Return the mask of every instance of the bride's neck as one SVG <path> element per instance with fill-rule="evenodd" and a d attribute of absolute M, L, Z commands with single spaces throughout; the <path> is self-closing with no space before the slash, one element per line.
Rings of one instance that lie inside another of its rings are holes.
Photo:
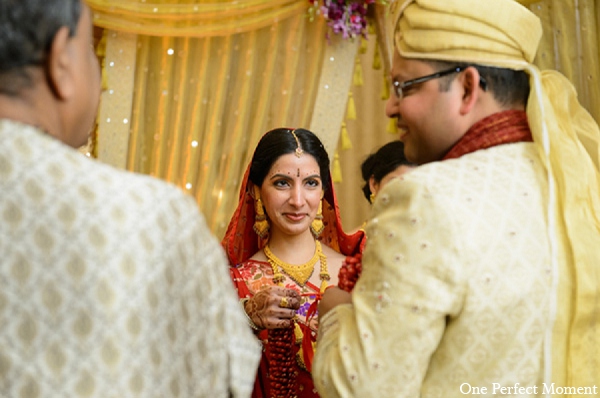
<path fill-rule="evenodd" d="M 315 252 L 315 239 L 309 230 L 307 232 L 300 235 L 293 236 L 276 234 L 270 237 L 268 245 L 274 255 L 285 261 L 293 264 L 305 262 L 313 256 Z"/>

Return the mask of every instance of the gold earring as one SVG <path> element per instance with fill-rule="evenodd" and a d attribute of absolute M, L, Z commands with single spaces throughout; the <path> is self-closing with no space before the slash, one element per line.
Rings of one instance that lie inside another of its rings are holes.
<path fill-rule="evenodd" d="M 322 211 L 322 199 L 319 203 L 319 205 L 318 210 L 314 220 L 311 223 L 310 228 L 315 238 L 318 238 L 321 233 L 323 232 L 324 228 L 323 218 Z"/>
<path fill-rule="evenodd" d="M 256 233 L 260 237 L 264 239 L 267 235 L 269 228 L 269 224 L 266 218 L 260 196 L 260 192 L 258 187 L 254 184 L 255 209 L 255 220 L 253 228 Z"/>
<path fill-rule="evenodd" d="M 373 193 L 371 193 L 369 198 L 370 200 L 371 205 L 374 201 L 376 197 L 377 196 Z"/>

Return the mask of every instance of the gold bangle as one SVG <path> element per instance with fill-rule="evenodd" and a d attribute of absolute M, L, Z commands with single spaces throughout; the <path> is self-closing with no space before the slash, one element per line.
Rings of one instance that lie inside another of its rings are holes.
<path fill-rule="evenodd" d="M 254 330 L 259 331 L 261 330 L 252 320 L 248 314 L 245 309 L 245 305 L 248 300 L 249 302 L 249 298 L 243 298 L 239 300 L 242 307 L 243 312 L 247 319 L 247 321 L 250 327 Z"/>

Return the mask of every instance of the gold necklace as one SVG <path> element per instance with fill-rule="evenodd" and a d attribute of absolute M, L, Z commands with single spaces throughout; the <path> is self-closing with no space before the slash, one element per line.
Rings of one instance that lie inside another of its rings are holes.
<path fill-rule="evenodd" d="M 274 283 L 281 285 L 285 279 L 281 272 L 284 273 L 301 286 L 304 286 L 314 271 L 314 266 L 319 259 L 321 262 L 321 266 L 320 279 L 324 282 L 330 279 L 327 269 L 326 258 L 322 251 L 321 245 L 319 241 L 315 241 L 315 252 L 312 258 L 306 263 L 298 265 L 293 265 L 283 261 L 275 256 L 270 249 L 268 243 L 263 249 L 266 257 L 272 268 L 274 276 L 273 279 Z M 323 285 L 321 288 L 324 289 Z"/>

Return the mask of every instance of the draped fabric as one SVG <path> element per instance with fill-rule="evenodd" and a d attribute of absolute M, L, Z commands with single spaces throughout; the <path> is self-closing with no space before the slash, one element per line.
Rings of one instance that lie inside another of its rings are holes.
<path fill-rule="evenodd" d="M 453 159 L 459 158 L 466 154 L 504 144 L 520 142 L 531 142 L 532 138 L 527 119 L 527 114 L 523 111 L 513 109 L 492 114 L 480 120 L 472 126 L 444 156 L 442 160 Z"/>
<path fill-rule="evenodd" d="M 305 12 L 308 4 L 294 0 L 246 0 L 242 1 L 164 0 L 147 1 L 143 0 L 87 0 L 88 4 L 95 10 L 95 23 L 106 28 L 119 31 L 143 35 L 162 36 L 195 37 L 223 36 L 256 30 L 270 26 L 290 17 Z"/>
<path fill-rule="evenodd" d="M 251 155 L 248 148 L 253 148 L 264 132 L 277 127 L 306 127 L 310 124 L 326 44 L 326 26 L 323 20 L 309 21 L 306 17 L 307 3 L 292 2 L 252 1 L 204 3 L 172 0 L 159 2 L 109 1 L 90 0 L 90 4 L 96 13 L 95 22 L 105 27 L 138 34 L 134 70 L 134 86 L 126 164 L 126 169 L 155 176 L 174 183 L 195 197 L 214 233 L 221 235 L 235 206 L 240 179 Z M 263 19 L 262 24 L 249 23 L 246 18 Z M 193 32 L 184 30 L 201 20 Z M 225 27 L 227 17 L 234 21 L 230 27 Z M 215 33 L 214 26 L 222 25 Z M 206 20 L 215 22 L 213 27 Z"/>
<path fill-rule="evenodd" d="M 600 79 L 600 0 L 546 0 L 533 3 L 528 7 L 542 20 L 543 35 L 534 62 L 541 70 L 553 69 L 557 70 L 567 77 L 574 86 L 577 92 L 579 100 L 594 118 L 600 124 L 600 90 L 598 90 Z"/>
<path fill-rule="evenodd" d="M 314 77 L 319 75 L 324 31 L 315 26 L 310 29 L 301 15 L 268 28 L 244 34 L 203 39 L 187 38 L 141 37 L 133 105 L 132 134 L 129 147 L 128 169 L 151 174 L 173 182 L 189 191 L 201 206 L 213 231 L 223 230 L 235 204 L 235 194 L 244 165 L 252 154 L 248 149 L 254 147 L 264 132 L 273 128 L 286 126 L 299 127 L 309 125 L 316 89 Z M 163 57 L 171 47 L 175 56 L 169 58 Z"/>

